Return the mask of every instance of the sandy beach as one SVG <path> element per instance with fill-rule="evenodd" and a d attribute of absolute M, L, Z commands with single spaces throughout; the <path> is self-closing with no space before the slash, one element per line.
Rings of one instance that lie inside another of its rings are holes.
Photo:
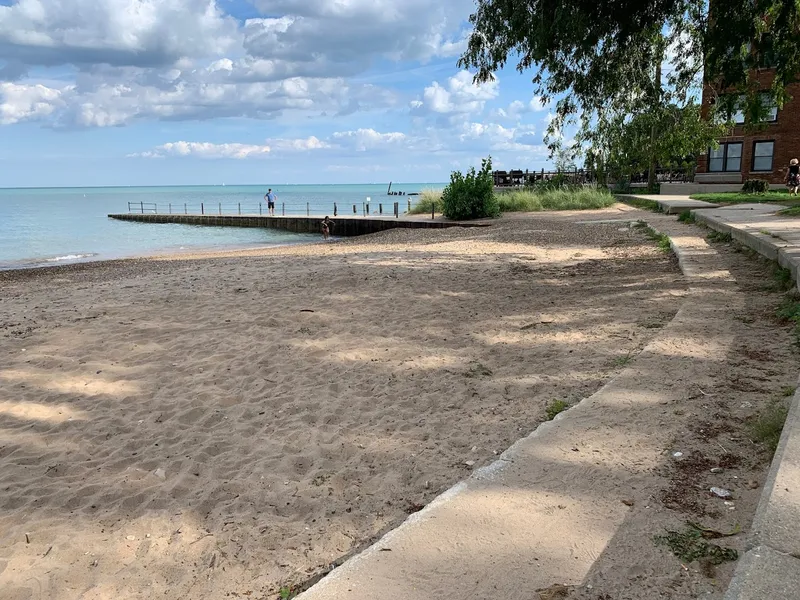
<path fill-rule="evenodd" d="M 52 598 L 56 599 L 273 597 L 280 586 L 305 580 L 398 522 L 537 427 L 551 401 L 577 402 L 601 387 L 673 317 L 686 285 L 672 257 L 658 250 L 642 232 L 617 224 L 578 224 L 546 216 L 505 218 L 486 229 L 400 230 L 332 243 L 191 257 L 139 260 L 0 274 L 0 587 L 2 599 Z M 614 218 L 619 208 L 582 214 L 583 219 Z"/>

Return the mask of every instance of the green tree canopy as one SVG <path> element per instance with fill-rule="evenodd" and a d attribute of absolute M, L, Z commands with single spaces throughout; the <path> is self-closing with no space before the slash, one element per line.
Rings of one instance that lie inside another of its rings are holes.
<path fill-rule="evenodd" d="M 697 153 L 711 145 L 716 138 L 724 135 L 727 125 L 701 119 L 700 106 L 694 102 L 682 107 L 672 104 L 661 107 L 657 110 L 640 113 L 628 118 L 620 118 L 596 124 L 594 131 L 594 141 L 589 166 L 609 173 L 616 177 L 623 177 L 648 170 L 654 160 L 660 167 L 686 169 L 695 166 Z M 658 136 L 652 137 L 653 127 L 660 132 Z"/>
<path fill-rule="evenodd" d="M 583 139 L 591 137 L 597 123 L 610 123 L 672 103 L 685 104 L 700 83 L 705 64 L 705 77 L 719 89 L 735 88 L 748 95 L 749 114 L 763 112 L 757 87 L 752 80 L 752 68 L 768 64 L 776 69 L 771 92 L 780 107 L 787 98 L 786 87 L 800 70 L 800 0 L 725 0 L 718 19 L 714 19 L 714 1 L 694 0 L 478 0 L 477 10 L 470 18 L 474 30 L 458 65 L 477 70 L 476 81 L 489 81 L 495 72 L 514 60 L 519 71 L 533 70 L 534 93 L 547 101 L 558 97 L 555 117 L 548 130 L 548 141 L 553 149 L 565 124 L 578 117 L 582 122 Z M 663 88 L 660 66 L 665 61 L 669 64 Z"/>

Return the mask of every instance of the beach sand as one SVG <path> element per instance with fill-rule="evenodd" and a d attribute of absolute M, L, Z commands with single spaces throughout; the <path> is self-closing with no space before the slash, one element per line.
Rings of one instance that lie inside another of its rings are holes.
<path fill-rule="evenodd" d="M 501 219 L 486 229 L 399 230 L 331 243 L 175 259 L 123 261 L 0 274 L 0 587 L 2 599 L 43 598 L 63 599 L 272 597 L 281 585 L 303 581 L 392 526 L 537 427 L 552 400 L 576 402 L 598 390 L 673 317 L 686 286 L 673 258 L 657 249 L 642 233 L 621 224 L 581 225 L 545 216 Z M 586 219 L 618 217 L 614 209 L 583 214 Z"/>

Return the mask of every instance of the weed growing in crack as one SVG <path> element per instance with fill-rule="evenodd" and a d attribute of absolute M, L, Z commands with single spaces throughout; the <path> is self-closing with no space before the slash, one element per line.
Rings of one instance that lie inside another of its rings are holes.
<path fill-rule="evenodd" d="M 751 434 L 754 440 L 764 445 L 769 450 L 771 457 L 776 452 L 788 413 L 788 408 L 784 400 L 778 400 L 770 403 L 759 415 L 751 425 Z"/>
<path fill-rule="evenodd" d="M 793 333 L 795 340 L 795 345 L 800 346 L 800 298 L 795 294 L 789 294 L 784 300 L 777 310 L 776 315 L 782 322 L 794 324 Z"/>
<path fill-rule="evenodd" d="M 647 235 L 651 240 L 655 241 L 660 250 L 668 253 L 672 250 L 669 237 L 666 235 L 658 232 L 644 222 L 643 221 L 639 221 L 633 226 Z"/>
<path fill-rule="evenodd" d="M 279 596 L 280 600 L 290 600 L 295 597 L 296 594 L 290 586 L 282 586 L 279 591 Z"/>
<path fill-rule="evenodd" d="M 654 543 L 659 546 L 666 546 L 676 557 L 687 563 L 703 559 L 714 565 L 718 565 L 729 561 L 737 561 L 738 553 L 735 549 L 727 548 L 706 541 L 706 539 L 718 537 L 726 537 L 739 532 L 725 534 L 704 528 L 695 523 L 687 522 L 686 528 L 682 531 L 675 531 L 667 530 L 666 535 L 654 536 Z"/>
<path fill-rule="evenodd" d="M 546 408 L 546 417 L 548 421 L 553 420 L 557 415 L 566 410 L 571 406 L 564 401 L 559 399 L 555 399 L 548 404 Z"/>
<path fill-rule="evenodd" d="M 776 263 L 773 268 L 773 277 L 779 286 L 781 290 L 786 291 L 790 290 L 793 286 L 792 272 L 788 269 L 781 267 Z"/>
<path fill-rule="evenodd" d="M 730 243 L 734 240 L 730 233 L 725 233 L 716 231 L 712 231 L 708 234 L 707 239 L 712 242 L 726 243 Z"/>

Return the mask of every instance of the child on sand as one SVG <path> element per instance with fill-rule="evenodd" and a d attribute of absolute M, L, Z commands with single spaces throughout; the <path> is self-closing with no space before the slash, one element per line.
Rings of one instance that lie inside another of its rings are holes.
<path fill-rule="evenodd" d="M 331 220 L 326 215 L 324 219 L 321 223 L 321 228 L 323 237 L 325 240 L 329 239 L 330 233 L 333 228 L 336 224 Z"/>

